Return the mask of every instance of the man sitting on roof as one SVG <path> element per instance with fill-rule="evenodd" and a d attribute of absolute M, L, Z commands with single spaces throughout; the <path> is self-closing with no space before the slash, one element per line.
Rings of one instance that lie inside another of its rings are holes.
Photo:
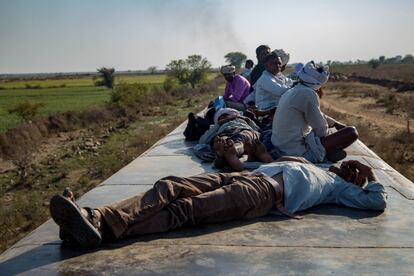
<path fill-rule="evenodd" d="M 271 51 L 270 47 L 266 45 L 261 45 L 256 48 L 257 65 L 253 68 L 253 69 L 250 75 L 251 92 L 253 90 L 253 86 L 260 77 L 265 69 L 265 67 L 263 63 L 263 60 Z"/>
<path fill-rule="evenodd" d="M 96 208 L 80 208 L 68 197 L 56 195 L 50 200 L 50 210 L 52 218 L 60 226 L 60 236 L 65 242 L 85 248 L 96 248 L 104 241 L 111 241 L 146 234 L 163 232 L 186 226 L 260 217 L 274 212 L 298 219 L 302 217 L 293 213 L 321 204 L 332 203 L 360 209 L 385 210 L 387 195 L 383 186 L 377 180 L 371 168 L 356 161 L 344 162 L 339 168 L 331 166 L 330 171 L 325 171 L 299 158 L 284 157 L 275 162 L 264 165 L 252 173 L 214 173 L 185 177 L 169 176 L 158 180 L 150 190 L 111 204 Z M 250 154 L 255 155 L 260 154 L 252 145 Z"/>
<path fill-rule="evenodd" d="M 227 82 L 224 93 L 223 97 L 226 103 L 226 106 L 240 110 L 245 110 L 245 105 L 244 107 L 243 101 L 249 93 L 250 89 L 250 84 L 248 80 L 242 76 L 236 74 L 236 70 L 235 66 L 231 65 L 226 65 L 221 67 L 221 72 L 226 80 Z"/>
<path fill-rule="evenodd" d="M 259 110 L 266 110 L 271 109 L 277 107 L 280 98 L 286 91 L 290 89 L 293 83 L 290 79 L 286 78 L 281 72 L 282 67 L 287 65 L 283 65 L 281 58 L 274 52 L 265 57 L 263 61 L 266 70 L 262 74 L 254 86 L 255 94 L 255 101 L 256 105 Z"/>
<path fill-rule="evenodd" d="M 244 77 L 248 80 L 250 79 L 250 75 L 253 69 L 254 63 L 251 59 L 249 59 L 245 61 L 245 69 L 240 75 Z"/>
<path fill-rule="evenodd" d="M 321 86 L 328 81 L 329 75 L 329 68 L 315 65 L 313 61 L 306 64 L 299 73 L 300 83 L 295 86 L 281 97 L 273 122 L 271 138 L 271 145 L 275 146 L 275 149 L 267 148 L 272 152 L 277 151 L 279 155 L 301 156 L 313 163 L 324 161 L 325 158 L 333 162 L 338 161 L 346 157 L 346 153 L 342 150 L 352 144 L 358 137 L 358 133 L 355 127 L 343 125 L 321 112 L 319 99 L 322 95 Z M 328 127 L 334 127 L 338 130 L 334 134 L 329 134 Z"/>

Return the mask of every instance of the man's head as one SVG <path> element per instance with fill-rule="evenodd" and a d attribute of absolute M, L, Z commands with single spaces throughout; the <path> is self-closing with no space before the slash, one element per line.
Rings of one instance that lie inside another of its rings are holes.
<path fill-rule="evenodd" d="M 265 45 L 261 45 L 256 48 L 256 55 L 258 62 L 259 63 L 263 63 L 263 58 L 270 54 L 271 50 L 269 46 Z"/>
<path fill-rule="evenodd" d="M 223 65 L 220 70 L 226 80 L 226 81 L 231 82 L 233 81 L 235 74 L 236 69 L 235 66 L 231 65 Z"/>
<path fill-rule="evenodd" d="M 327 66 L 318 65 L 311 61 L 306 64 L 300 71 L 298 75 L 300 82 L 316 91 L 317 90 L 321 88 L 321 86 L 327 82 L 329 78 L 329 67 Z"/>
<path fill-rule="evenodd" d="M 339 166 L 341 167 L 334 166 L 330 166 L 329 170 L 342 178 L 346 181 L 354 184 L 361 187 L 366 183 L 367 179 L 367 175 L 359 169 L 355 165 L 352 161 L 345 161 Z"/>
<path fill-rule="evenodd" d="M 254 64 L 254 63 L 251 59 L 247 59 L 249 60 L 246 60 L 245 64 L 245 68 L 248 69 L 252 68 Z"/>
<path fill-rule="evenodd" d="M 282 62 L 279 56 L 272 52 L 273 53 L 268 54 L 263 60 L 263 63 L 265 67 L 265 69 L 274 75 L 275 75 L 281 71 L 282 63 Z"/>
<path fill-rule="evenodd" d="M 283 49 L 277 49 L 272 52 L 274 53 L 281 58 L 282 63 L 281 70 L 283 72 L 285 70 L 286 66 L 288 63 L 290 58 L 290 54 L 285 52 Z"/>

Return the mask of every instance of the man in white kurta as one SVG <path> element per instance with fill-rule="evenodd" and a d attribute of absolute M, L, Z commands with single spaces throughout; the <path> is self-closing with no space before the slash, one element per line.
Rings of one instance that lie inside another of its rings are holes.
<path fill-rule="evenodd" d="M 309 62 L 301 71 L 299 75 L 300 83 L 295 86 L 281 97 L 280 101 L 273 120 L 271 142 L 278 150 L 281 155 L 301 156 L 314 163 L 324 161 L 325 157 L 329 160 L 334 162 L 344 158 L 346 154 L 342 149 L 353 143 L 358 138 L 358 133 L 354 127 L 348 127 L 336 121 L 323 113 L 320 109 L 320 87 L 328 80 L 329 74 L 328 68 L 316 66 L 313 62 Z M 328 130 L 329 127 L 334 127 L 338 130 L 336 133 L 329 135 Z"/>
<path fill-rule="evenodd" d="M 289 79 L 281 73 L 282 62 L 279 56 L 274 53 L 270 53 L 264 60 L 266 70 L 262 74 L 260 78 L 257 81 L 254 86 L 255 96 L 255 103 L 259 110 L 264 110 L 274 108 L 278 106 L 279 101 L 281 97 L 285 92 L 291 88 L 293 81 Z"/>

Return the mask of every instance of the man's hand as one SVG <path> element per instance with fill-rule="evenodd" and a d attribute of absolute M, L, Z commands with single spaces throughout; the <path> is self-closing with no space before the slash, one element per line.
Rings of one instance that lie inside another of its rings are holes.
<path fill-rule="evenodd" d="M 368 166 L 356 160 L 352 160 L 348 161 L 342 162 L 346 164 L 357 169 L 359 173 L 358 176 L 358 177 L 360 181 L 356 181 L 359 183 L 364 177 L 368 178 L 368 181 L 377 181 L 377 178 L 374 173 L 371 167 Z"/>

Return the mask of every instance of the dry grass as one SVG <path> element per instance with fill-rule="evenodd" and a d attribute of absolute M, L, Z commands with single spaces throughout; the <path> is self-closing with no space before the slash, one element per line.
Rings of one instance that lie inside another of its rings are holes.
<path fill-rule="evenodd" d="M 155 142 L 172 130 L 176 125 L 184 120 L 189 112 L 203 109 L 211 99 L 221 93 L 217 88 L 223 81 L 214 79 L 209 85 L 197 90 L 181 90 L 167 96 L 163 90 L 155 91 L 151 94 L 143 94 L 144 99 L 137 101 L 135 106 L 126 108 L 122 105 L 109 107 L 103 110 L 97 109 L 82 113 L 72 113 L 62 114 L 31 124 L 26 125 L 14 133 L 9 140 L 5 140 L 5 136 L 0 136 L 0 143 L 12 148 L 12 140 L 27 144 L 26 148 L 21 147 L 20 158 L 15 161 L 16 168 L 0 174 L 0 253 L 42 223 L 49 217 L 48 206 L 49 198 L 56 193 L 61 193 L 66 186 L 70 187 L 77 197 L 91 189 L 134 159 Z M 45 139 L 50 136 L 62 136 L 58 145 L 52 145 L 57 148 L 45 156 L 36 158 L 30 153 L 33 147 L 29 142 L 32 136 L 47 143 L 55 143 L 56 139 L 51 142 Z M 87 143 L 92 144 L 91 148 Z"/>

